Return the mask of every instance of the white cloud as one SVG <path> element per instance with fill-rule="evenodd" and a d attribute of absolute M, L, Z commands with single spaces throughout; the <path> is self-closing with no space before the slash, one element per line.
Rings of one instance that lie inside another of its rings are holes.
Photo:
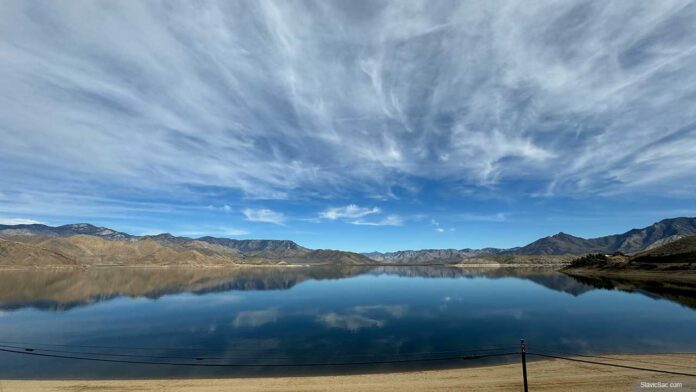
<path fill-rule="evenodd" d="M 31 219 L 17 218 L 8 218 L 0 217 L 0 224 L 5 225 L 12 225 L 33 224 L 42 224 L 42 222 L 35 220 Z"/>
<path fill-rule="evenodd" d="M 435 231 L 438 233 L 451 232 L 456 230 L 453 228 L 449 228 L 441 227 L 440 223 L 436 220 L 435 219 L 431 219 L 431 224 L 436 227 L 434 227 L 434 231 Z"/>
<path fill-rule="evenodd" d="M 320 218 L 332 220 L 343 218 L 359 218 L 367 215 L 380 213 L 381 212 L 380 208 L 376 207 L 369 208 L 365 207 L 361 207 L 355 204 L 351 204 L 346 206 L 329 208 L 319 214 Z"/>
<path fill-rule="evenodd" d="M 248 221 L 257 222 L 274 223 L 272 224 L 283 225 L 284 223 L 285 217 L 283 213 L 274 211 L 269 209 L 253 209 L 247 208 L 242 211 Z"/>
<path fill-rule="evenodd" d="M 393 214 L 383 219 L 374 221 L 370 221 L 359 219 L 349 222 L 355 225 L 380 226 L 403 226 L 403 218 L 397 215 Z"/>

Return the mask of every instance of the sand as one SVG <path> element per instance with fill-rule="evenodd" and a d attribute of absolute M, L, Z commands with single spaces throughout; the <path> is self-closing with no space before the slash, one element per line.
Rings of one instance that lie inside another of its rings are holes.
<path fill-rule="evenodd" d="M 38 381 L 0 380 L 0 392 L 21 391 L 31 392 L 66 391 L 171 391 L 202 392 L 225 391 L 248 392 L 255 391 L 373 391 L 377 392 L 400 391 L 522 391 L 521 366 L 512 364 L 486 367 L 399 373 L 334 376 L 224 379 L 152 380 L 100 380 L 90 381 L 80 380 Z M 681 391 L 696 390 L 696 377 L 670 375 L 558 360 L 543 360 L 528 362 L 529 391 L 610 391 L 655 390 L 636 387 L 642 382 L 683 382 L 683 388 L 661 388 L 657 390 Z M 658 355 L 615 355 L 621 362 L 604 359 L 599 361 L 696 374 L 696 354 L 662 354 Z"/>

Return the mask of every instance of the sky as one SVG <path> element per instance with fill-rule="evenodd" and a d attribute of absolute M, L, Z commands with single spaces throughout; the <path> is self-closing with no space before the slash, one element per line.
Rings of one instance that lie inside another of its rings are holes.
<path fill-rule="evenodd" d="M 645 226 L 665 218 L 696 215 L 696 3 L 687 1 L 258 1 L 79 1 L 45 2 L 2 0 L 0 4 L 0 224 L 39 222 L 52 225 L 86 222 L 140 235 L 164 232 L 194 237 L 206 235 L 244 239 L 290 239 L 309 247 L 362 251 L 437 248 L 514 247 L 560 231 L 584 237 L 596 237 Z"/>

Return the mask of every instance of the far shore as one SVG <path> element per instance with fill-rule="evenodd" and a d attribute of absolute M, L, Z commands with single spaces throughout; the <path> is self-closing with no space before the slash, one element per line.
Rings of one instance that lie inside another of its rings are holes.
<path fill-rule="evenodd" d="M 589 268 L 574 268 L 560 271 L 568 275 L 573 276 L 592 278 L 596 278 L 621 279 L 637 281 L 661 281 L 696 282 L 696 271 L 688 270 L 666 271 L 620 270 L 595 269 Z"/>
<path fill-rule="evenodd" d="M 321 268 L 369 268 L 392 267 L 442 267 L 462 269 L 472 268 L 485 270 L 490 269 L 523 268 L 554 270 L 572 276 L 592 278 L 620 279 L 638 281 L 655 281 L 696 282 L 696 270 L 660 270 L 656 271 L 627 269 L 620 270 L 585 268 L 578 268 L 566 269 L 569 263 L 479 263 L 429 264 L 292 264 L 228 264 L 224 265 L 214 264 L 138 264 L 134 265 L 116 264 L 51 265 L 0 265 L 0 271 L 79 271 L 105 269 L 132 269 L 155 270 L 237 270 L 265 268 L 272 269 Z"/>
<path fill-rule="evenodd" d="M 379 392 L 398 391 L 522 391 L 522 375 L 520 363 L 473 368 L 336 376 L 204 379 L 102 380 L 0 380 L 0 390 L 5 392 L 16 391 L 38 392 L 98 390 L 104 392 L 127 391 L 152 392 L 158 391 L 191 392 L 237 391 L 242 392 L 281 391 L 353 391 Z M 640 390 L 640 382 L 682 382 L 682 388 L 674 390 L 694 390 L 696 386 L 696 377 L 655 373 L 647 371 L 613 367 L 556 359 L 527 362 L 529 391 L 576 391 L 583 392 Z M 696 373 L 696 354 L 657 354 L 653 355 L 612 355 L 592 361 L 692 374 Z"/>
<path fill-rule="evenodd" d="M 148 264 L 137 264 L 133 265 L 117 264 L 95 264 L 73 265 L 28 265 L 24 266 L 6 265 L 0 265 L 0 270 L 24 270 L 47 269 L 59 269 L 63 270 L 78 269 L 103 268 L 125 268 L 166 269 L 170 268 L 203 269 L 211 268 L 218 269 L 231 269 L 251 267 L 256 268 L 262 267 L 267 268 L 299 268 L 322 267 L 424 267 L 483 268 L 528 267 L 537 267 L 560 268 L 568 264 L 510 264 L 488 263 L 456 264 L 440 264 L 436 263 L 422 264 L 267 264 L 256 264 L 246 263 L 244 264 L 229 264 L 225 265 L 207 264 L 164 264 L 160 265 Z"/>

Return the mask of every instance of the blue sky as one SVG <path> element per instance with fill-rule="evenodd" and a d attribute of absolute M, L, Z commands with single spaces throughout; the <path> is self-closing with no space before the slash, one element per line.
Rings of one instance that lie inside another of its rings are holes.
<path fill-rule="evenodd" d="M 170 232 L 180 235 L 291 239 L 305 246 L 362 251 L 452 247 L 514 247 L 560 231 L 587 237 L 621 232 L 669 217 L 696 216 L 696 4 L 688 1 L 530 2 L 369 1 L 37 2 L 5 0 L 0 7 L 0 223 L 41 222 L 51 224 L 88 222 L 138 234 Z"/>

